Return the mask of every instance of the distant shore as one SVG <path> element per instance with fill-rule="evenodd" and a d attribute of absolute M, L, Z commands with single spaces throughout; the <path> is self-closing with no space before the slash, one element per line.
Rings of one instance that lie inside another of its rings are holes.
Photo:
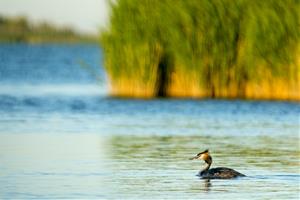
<path fill-rule="evenodd" d="M 39 23 L 33 23 L 29 21 L 26 17 L 6 17 L 0 15 L 0 43 L 21 43 L 19 42 L 27 43 L 97 43 L 97 35 L 79 33 L 75 31 L 69 27 L 59 27 L 45 22 Z"/>

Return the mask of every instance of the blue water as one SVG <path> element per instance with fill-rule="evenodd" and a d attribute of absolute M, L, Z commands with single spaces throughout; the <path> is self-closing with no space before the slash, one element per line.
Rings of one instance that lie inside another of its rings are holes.
<path fill-rule="evenodd" d="M 95 76 L 104 77 L 103 71 L 100 67 L 102 59 L 101 52 L 97 45 L 59 45 L 51 44 L 39 45 L 17 44 L 1 44 L 0 53 L 0 77 L 1 83 L 24 84 L 61 84 L 72 83 L 80 84 L 95 83 Z M 85 70 L 86 66 L 90 68 Z"/>
<path fill-rule="evenodd" d="M 112 199 L 159 199 L 163 198 L 178 199 L 212 198 L 243 199 L 295 199 L 299 198 L 300 166 L 300 117 L 300 104 L 296 102 L 225 100 L 162 99 L 146 100 L 114 99 L 107 96 L 109 86 L 102 65 L 103 60 L 101 49 L 95 45 L 58 45 L 52 44 L 38 45 L 16 44 L 0 44 L 0 198 L 89 198 Z M 213 180 L 206 182 L 194 176 L 203 163 L 199 162 L 191 162 L 186 159 L 206 148 L 210 148 L 214 159 L 213 165 L 231 167 L 247 175 L 244 179 L 225 181 Z"/>

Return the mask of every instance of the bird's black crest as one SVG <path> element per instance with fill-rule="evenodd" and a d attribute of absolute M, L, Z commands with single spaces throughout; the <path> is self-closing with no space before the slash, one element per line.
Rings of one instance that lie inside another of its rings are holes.
<path fill-rule="evenodd" d="M 200 156 L 202 154 L 210 152 L 209 151 L 207 148 L 206 150 L 197 154 L 197 156 Z"/>

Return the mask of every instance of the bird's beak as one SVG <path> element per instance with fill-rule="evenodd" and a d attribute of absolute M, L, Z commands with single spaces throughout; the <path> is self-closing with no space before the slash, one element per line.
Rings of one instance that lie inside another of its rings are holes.
<path fill-rule="evenodd" d="M 194 156 L 196 157 L 189 158 L 189 160 L 194 160 L 199 158 L 199 156 Z"/>

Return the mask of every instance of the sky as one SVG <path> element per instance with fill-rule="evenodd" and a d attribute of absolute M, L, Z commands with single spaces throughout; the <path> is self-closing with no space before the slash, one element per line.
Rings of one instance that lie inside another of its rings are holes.
<path fill-rule="evenodd" d="M 58 25 L 64 26 L 64 25 L 72 27 L 76 30 L 85 33 L 96 33 L 108 23 L 109 10 L 107 0 L 0 0 L 0 15 L 9 16 L 25 16 L 34 22 L 38 22 L 45 21 Z"/>

